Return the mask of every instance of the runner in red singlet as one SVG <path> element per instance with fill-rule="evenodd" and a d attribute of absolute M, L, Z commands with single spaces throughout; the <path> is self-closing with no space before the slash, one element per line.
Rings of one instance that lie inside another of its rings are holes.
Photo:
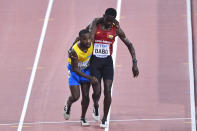
<path fill-rule="evenodd" d="M 91 32 L 92 38 L 94 42 L 94 47 L 93 54 L 91 60 L 90 67 L 90 71 L 91 75 L 96 77 L 98 79 L 99 83 L 100 84 L 95 85 L 91 85 L 93 86 L 93 93 L 92 97 L 94 102 L 93 116 L 95 120 L 100 120 L 99 107 L 98 101 L 99 101 L 101 93 L 101 81 L 103 78 L 104 86 L 104 113 L 103 117 L 101 121 L 100 127 L 104 128 L 107 127 L 107 121 L 106 123 L 107 117 L 112 100 L 111 95 L 111 89 L 113 80 L 114 72 L 113 61 L 112 59 L 113 45 L 116 36 L 118 36 L 128 48 L 129 51 L 132 57 L 133 64 L 132 69 L 134 78 L 135 76 L 136 78 L 139 74 L 139 70 L 138 69 L 136 56 L 134 48 L 132 44 L 127 38 L 125 34 L 121 28 L 120 29 L 119 22 L 115 19 L 117 13 L 115 9 L 111 8 L 108 8 L 102 18 L 97 18 L 86 28 Z"/>

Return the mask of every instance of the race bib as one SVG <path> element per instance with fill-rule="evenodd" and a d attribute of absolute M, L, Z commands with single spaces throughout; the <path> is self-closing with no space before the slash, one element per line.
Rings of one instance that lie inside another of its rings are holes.
<path fill-rule="evenodd" d="M 97 57 L 104 58 L 110 55 L 110 53 L 109 44 L 101 44 L 95 43 L 94 45 L 94 49 L 93 54 Z"/>

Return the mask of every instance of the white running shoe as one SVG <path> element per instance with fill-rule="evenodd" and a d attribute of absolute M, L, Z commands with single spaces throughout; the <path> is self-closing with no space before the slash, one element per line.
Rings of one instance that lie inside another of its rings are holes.
<path fill-rule="evenodd" d="M 99 121 L 100 121 L 100 118 L 99 107 L 95 107 L 94 105 L 93 110 L 93 115 L 92 113 L 94 120 Z"/>
<path fill-rule="evenodd" d="M 88 127 L 86 126 L 90 126 L 90 125 L 86 120 L 85 118 L 81 118 L 80 120 L 81 124 L 81 126 Z"/>
<path fill-rule="evenodd" d="M 70 109 L 71 107 L 67 105 L 64 107 L 64 119 L 67 120 L 70 118 Z"/>
<path fill-rule="evenodd" d="M 108 127 L 107 122 L 108 121 L 101 121 L 100 127 L 103 128 L 107 128 Z"/>

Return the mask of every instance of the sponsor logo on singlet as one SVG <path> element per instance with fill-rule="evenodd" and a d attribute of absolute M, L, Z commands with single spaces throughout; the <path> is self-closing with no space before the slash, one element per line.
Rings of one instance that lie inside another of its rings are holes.
<path fill-rule="evenodd" d="M 78 65 L 79 69 L 86 69 L 89 65 L 89 60 L 88 60 L 84 62 L 78 62 Z"/>
<path fill-rule="evenodd" d="M 110 39 L 113 39 L 113 35 L 108 35 L 109 40 Z"/>
<path fill-rule="evenodd" d="M 85 61 L 79 61 L 78 64 L 78 68 L 81 69 L 86 69 L 89 65 L 89 63 L 91 55 L 87 56 L 87 57 Z"/>

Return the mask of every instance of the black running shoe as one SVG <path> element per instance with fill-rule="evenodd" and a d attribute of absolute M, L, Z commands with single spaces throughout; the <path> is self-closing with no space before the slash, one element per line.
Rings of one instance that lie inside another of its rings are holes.
<path fill-rule="evenodd" d="M 99 107 L 94 106 L 93 109 L 93 117 L 96 121 L 100 121 L 100 118 Z"/>
<path fill-rule="evenodd" d="M 107 128 L 108 127 L 107 122 L 106 120 L 102 120 L 100 126 L 102 128 Z"/>
<path fill-rule="evenodd" d="M 64 119 L 67 120 L 70 118 L 70 112 L 71 106 L 65 105 L 64 110 Z"/>
<path fill-rule="evenodd" d="M 81 126 L 90 126 L 90 125 L 86 120 L 85 118 L 81 118 L 80 120 L 81 124 Z"/>

